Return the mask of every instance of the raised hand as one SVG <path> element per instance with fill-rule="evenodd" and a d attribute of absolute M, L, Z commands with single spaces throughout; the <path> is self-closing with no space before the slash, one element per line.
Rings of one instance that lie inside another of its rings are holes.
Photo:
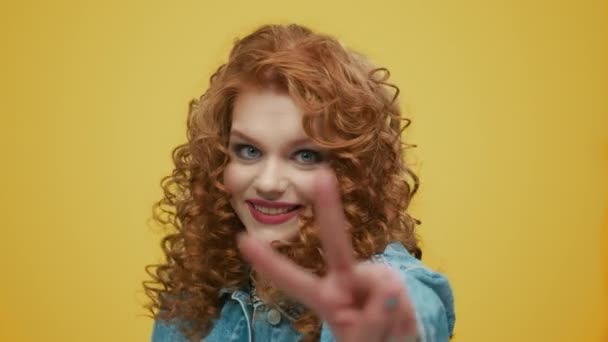
<path fill-rule="evenodd" d="M 314 202 L 314 209 L 328 271 L 325 277 L 321 278 L 302 268 L 276 252 L 267 244 L 245 234 L 239 237 L 239 246 L 244 256 L 261 275 L 286 293 L 316 312 L 329 326 L 338 342 L 360 342 L 415 341 L 416 329 L 415 314 L 404 285 L 397 272 L 382 264 L 363 263 L 355 261 L 351 240 L 338 191 L 335 177 L 331 171 L 325 169 L 319 172 Z"/>

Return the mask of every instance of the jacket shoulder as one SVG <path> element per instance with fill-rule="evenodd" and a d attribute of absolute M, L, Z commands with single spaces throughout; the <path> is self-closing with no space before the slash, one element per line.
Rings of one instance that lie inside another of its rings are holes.
<path fill-rule="evenodd" d="M 446 339 L 453 334 L 455 322 L 454 296 L 450 283 L 446 276 L 429 268 L 420 260 L 411 255 L 400 242 L 391 242 L 383 252 L 372 257 L 372 262 L 381 262 L 398 271 L 408 291 L 409 296 L 414 305 L 418 321 L 419 329 L 422 335 L 428 335 L 423 340 L 433 341 Z"/>

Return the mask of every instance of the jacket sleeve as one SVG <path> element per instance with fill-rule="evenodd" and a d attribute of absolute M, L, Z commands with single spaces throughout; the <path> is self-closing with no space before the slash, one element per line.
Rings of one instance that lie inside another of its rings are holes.
<path fill-rule="evenodd" d="M 409 298 L 414 307 L 417 323 L 418 332 L 421 342 L 443 342 L 448 341 L 453 332 L 455 320 L 453 294 L 447 278 L 440 274 L 420 265 L 411 265 L 408 267 L 403 265 L 399 265 L 398 269 L 400 274 Z M 335 340 L 328 325 L 324 322 L 321 331 L 320 342 L 334 342 Z M 397 268 L 393 263 L 388 263 L 392 267 Z"/>

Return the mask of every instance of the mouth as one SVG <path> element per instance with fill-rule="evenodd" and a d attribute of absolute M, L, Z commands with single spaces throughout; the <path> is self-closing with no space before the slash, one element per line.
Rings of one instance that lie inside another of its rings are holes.
<path fill-rule="evenodd" d="M 299 212 L 303 205 L 291 205 L 269 206 L 263 205 L 258 203 L 254 203 L 250 201 L 246 201 L 248 207 L 254 219 L 261 223 L 266 224 L 274 225 L 283 223 L 297 216 Z"/>

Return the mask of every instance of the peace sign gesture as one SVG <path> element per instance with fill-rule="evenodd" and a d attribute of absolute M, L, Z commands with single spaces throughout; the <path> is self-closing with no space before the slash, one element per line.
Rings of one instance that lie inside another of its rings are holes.
<path fill-rule="evenodd" d="M 327 323 L 338 342 L 369 342 L 406 341 L 416 335 L 416 324 L 414 311 L 403 284 L 397 272 L 382 264 L 360 263 L 355 260 L 350 235 L 347 230 L 348 224 L 345 218 L 334 174 L 327 170 L 322 170 L 319 174 L 314 202 L 314 209 L 328 270 L 326 276 L 321 278 L 302 268 L 276 252 L 268 245 L 257 240 L 253 237 L 245 234 L 239 237 L 239 247 L 244 256 L 260 274 L 279 288 L 314 311 Z"/>

